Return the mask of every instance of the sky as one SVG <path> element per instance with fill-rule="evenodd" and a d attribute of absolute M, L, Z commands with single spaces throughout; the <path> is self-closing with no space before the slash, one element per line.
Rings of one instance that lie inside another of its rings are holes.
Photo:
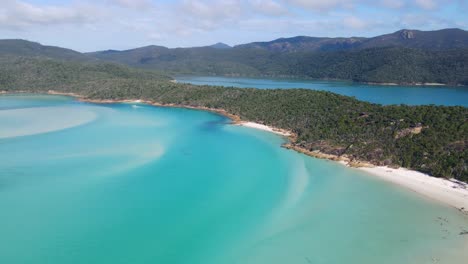
<path fill-rule="evenodd" d="M 124 50 L 149 45 L 158 45 L 170 47 L 189 47 L 210 45 L 218 42 L 222 42 L 233 45 L 257 41 L 267 41 L 283 37 L 289 37 L 301 35 L 324 37 L 347 37 L 356 36 L 369 37 L 393 32 L 402 29 L 434 30 L 454 27 L 468 30 L 468 0 L 227 0 L 221 1 L 199 0 L 24 0 L 0 0 L 0 38 L 26 39 L 44 44 L 64 47 L 84 52 L 111 49 Z"/>

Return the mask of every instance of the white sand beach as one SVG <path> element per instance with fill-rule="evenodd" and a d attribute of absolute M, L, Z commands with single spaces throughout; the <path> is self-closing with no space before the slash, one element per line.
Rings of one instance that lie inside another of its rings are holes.
<path fill-rule="evenodd" d="M 253 128 L 262 130 L 274 133 L 279 135 L 286 136 L 286 137 L 291 136 L 291 133 L 285 130 L 275 128 L 265 125 L 252 122 L 240 122 L 236 124 L 238 125 Z"/>
<path fill-rule="evenodd" d="M 379 166 L 377 167 L 372 167 L 368 168 L 364 167 L 358 169 L 379 177 L 385 180 L 399 185 L 409 189 L 427 197 L 433 199 L 461 210 L 468 213 L 468 185 L 459 181 L 433 177 L 417 171 L 410 170 L 403 168 L 394 169 L 392 168 Z"/>

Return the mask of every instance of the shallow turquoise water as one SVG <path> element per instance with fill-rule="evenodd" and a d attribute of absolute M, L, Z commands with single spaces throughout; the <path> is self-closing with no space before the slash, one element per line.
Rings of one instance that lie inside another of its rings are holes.
<path fill-rule="evenodd" d="M 283 89 L 302 88 L 307 89 L 328 91 L 344 95 L 355 97 L 360 100 L 386 105 L 391 104 L 426 105 L 429 104 L 455 106 L 468 106 L 468 87 L 423 86 L 393 86 L 369 85 L 349 82 L 337 81 L 304 80 L 296 79 L 275 79 L 253 78 L 227 77 L 201 76 L 180 76 L 175 79 L 180 82 L 191 83 L 197 85 L 214 85 L 230 87 L 272 89 L 276 88 Z"/>
<path fill-rule="evenodd" d="M 453 209 L 432 202 L 413 193 L 332 162 L 314 159 L 279 147 L 284 139 L 275 135 L 247 128 L 229 125 L 226 118 L 208 112 L 127 104 L 98 105 L 76 102 L 66 96 L 0 96 L 0 263 L 58 263 L 248 263 L 432 263 L 434 257 L 442 263 L 466 263 L 468 238 L 459 234 L 461 230 L 468 229 L 468 219 Z"/>

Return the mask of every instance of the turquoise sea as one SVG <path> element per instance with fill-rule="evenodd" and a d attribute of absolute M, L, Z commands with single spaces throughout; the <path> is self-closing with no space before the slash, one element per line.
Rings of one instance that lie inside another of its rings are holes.
<path fill-rule="evenodd" d="M 342 263 L 360 264 L 371 263 L 465 263 L 468 256 L 468 236 L 458 234 L 463 230 L 468 230 L 468 218 L 456 210 L 429 200 L 414 193 L 361 172 L 330 161 L 314 159 L 279 147 L 285 139 L 276 135 L 248 128 L 230 125 L 227 118 L 208 112 L 183 109 L 154 107 L 141 104 L 113 104 L 103 105 L 78 102 L 69 97 L 41 95 L 3 95 L 0 99 L 0 263 L 13 264 L 134 263 L 200 264 L 239 263 L 245 264 Z"/>
<path fill-rule="evenodd" d="M 179 76 L 175 80 L 185 83 L 191 83 L 197 85 L 213 85 L 229 87 L 272 89 L 278 88 L 283 89 L 302 88 L 307 89 L 328 91 L 344 95 L 355 97 L 360 100 L 386 105 L 391 104 L 426 105 L 430 104 L 468 107 L 468 87 L 424 86 L 400 86 L 370 85 L 358 83 L 339 81 L 326 81 L 316 80 L 257 78 L 227 77 L 203 76 Z"/>

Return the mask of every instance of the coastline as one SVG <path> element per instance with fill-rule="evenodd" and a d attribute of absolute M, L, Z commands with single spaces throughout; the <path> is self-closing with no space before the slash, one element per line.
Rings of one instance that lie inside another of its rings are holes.
<path fill-rule="evenodd" d="M 467 85 L 461 84 L 440 83 L 436 82 L 383 82 L 361 81 L 354 81 L 351 79 L 322 78 L 313 78 L 305 76 L 285 75 L 261 75 L 227 74 L 205 74 L 201 76 L 213 77 L 222 77 L 233 78 L 237 77 L 246 78 L 258 78 L 281 79 L 299 80 L 316 81 L 324 81 L 345 82 L 349 82 L 357 84 L 361 84 L 383 86 L 415 86 L 413 87 L 422 86 L 435 86 L 458 87 L 467 87 Z M 176 79 L 179 77 L 183 78 L 193 76 L 199 76 L 201 75 L 197 75 L 185 74 L 176 76 Z M 177 80 L 172 80 L 171 82 L 175 81 L 177 84 Z"/>
<path fill-rule="evenodd" d="M 437 201 L 454 207 L 466 214 L 468 213 L 468 184 L 454 180 L 455 179 L 449 180 L 442 178 L 433 177 L 418 171 L 411 170 L 404 168 L 392 168 L 381 166 L 374 167 L 361 167 L 357 169 L 378 177 L 386 181 L 406 188 L 427 197 Z"/>
<path fill-rule="evenodd" d="M 351 160 L 347 157 L 328 154 L 317 151 L 310 151 L 290 143 L 282 145 L 282 147 L 296 151 L 315 158 L 331 160 L 339 163 L 352 169 L 356 169 L 365 172 L 370 175 L 381 179 L 412 191 L 432 200 L 453 207 L 468 216 L 468 184 L 453 179 L 437 178 L 421 172 L 404 168 L 393 168 L 385 166 L 376 166 L 370 163 L 363 161 Z"/>
<path fill-rule="evenodd" d="M 292 132 L 286 130 L 273 127 L 257 123 L 248 121 L 239 121 L 233 124 L 237 125 L 252 128 L 261 130 L 265 131 L 279 135 L 286 137 L 290 137 L 293 135 Z"/>
<path fill-rule="evenodd" d="M 374 165 L 365 161 L 351 160 L 346 155 L 340 156 L 325 153 L 318 151 L 310 151 L 294 144 L 296 140 L 296 135 L 291 131 L 248 121 L 241 120 L 240 116 L 229 113 L 225 110 L 205 107 L 199 107 L 175 104 L 163 104 L 149 100 L 133 99 L 121 99 L 117 100 L 105 99 L 89 99 L 79 94 L 59 92 L 50 89 L 46 94 L 71 96 L 82 102 L 96 103 L 100 104 L 123 103 L 142 103 L 155 106 L 181 108 L 196 110 L 208 111 L 222 115 L 230 119 L 232 125 L 237 125 L 257 129 L 286 137 L 289 139 L 289 143 L 283 144 L 282 147 L 296 151 L 312 157 L 336 161 L 348 167 L 360 170 L 366 173 L 410 190 L 433 200 L 455 208 L 461 212 L 468 215 L 468 184 L 453 180 L 448 180 L 444 178 L 438 178 L 425 174 L 421 172 L 404 168 L 393 168 Z M 0 91 L 0 94 L 9 94 L 5 91 Z M 16 93 L 27 92 L 25 91 L 15 92 Z"/>
<path fill-rule="evenodd" d="M 372 85 L 389 86 L 451 86 L 451 85 L 443 83 L 434 83 L 436 82 L 422 83 L 419 82 L 415 83 L 403 83 L 385 82 L 380 83 L 378 82 L 364 82 L 364 84 Z M 457 86 L 459 85 L 455 85 L 453 86 Z"/>

